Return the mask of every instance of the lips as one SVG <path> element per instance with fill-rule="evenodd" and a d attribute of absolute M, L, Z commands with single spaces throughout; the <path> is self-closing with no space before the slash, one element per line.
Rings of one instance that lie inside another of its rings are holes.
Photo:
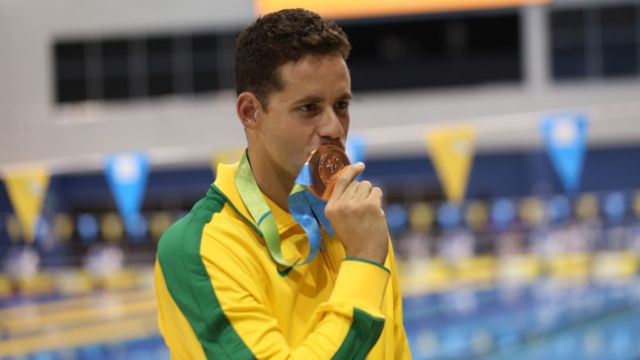
<path fill-rule="evenodd" d="M 343 142 L 339 140 L 337 141 L 332 141 L 324 142 L 319 146 L 327 145 L 331 145 L 335 146 L 339 148 L 343 151 L 345 151 L 345 146 Z M 318 148 L 317 146 L 316 149 Z"/>

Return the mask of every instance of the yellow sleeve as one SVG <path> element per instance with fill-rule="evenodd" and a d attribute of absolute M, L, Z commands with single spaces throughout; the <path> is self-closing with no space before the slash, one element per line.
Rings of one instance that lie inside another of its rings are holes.
<path fill-rule="evenodd" d="M 412 355 L 409 346 L 403 322 L 403 318 L 402 297 L 400 289 L 397 268 L 393 248 L 390 241 L 389 248 L 389 253 L 392 281 L 395 286 L 393 290 L 394 310 L 394 326 L 395 344 L 394 359 L 411 359 Z"/>

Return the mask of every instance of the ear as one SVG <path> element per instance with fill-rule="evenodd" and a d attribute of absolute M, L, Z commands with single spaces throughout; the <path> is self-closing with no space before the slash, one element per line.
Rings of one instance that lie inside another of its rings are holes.
<path fill-rule="evenodd" d="M 261 112 L 262 108 L 261 104 L 257 97 L 253 93 L 249 92 L 243 92 L 238 95 L 236 102 L 236 109 L 238 117 L 245 128 L 250 129 L 255 128 L 258 122 L 259 118 L 259 113 Z"/>

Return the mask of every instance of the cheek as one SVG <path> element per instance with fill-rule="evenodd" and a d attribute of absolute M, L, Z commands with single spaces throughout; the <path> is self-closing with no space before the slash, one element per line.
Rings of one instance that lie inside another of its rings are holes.
<path fill-rule="evenodd" d="M 281 137 L 285 139 L 290 144 L 299 146 L 303 146 L 311 141 L 314 135 L 317 131 L 315 127 L 311 124 L 305 124 L 300 122 L 296 122 L 292 121 L 281 129 L 282 134 Z"/>
<path fill-rule="evenodd" d="M 349 130 L 350 122 L 350 118 L 347 116 L 345 120 L 343 122 L 343 127 L 344 133 L 344 135 L 346 139 Z"/>
<path fill-rule="evenodd" d="M 297 159 L 302 158 L 306 159 L 305 156 L 319 144 L 314 137 L 317 132 L 316 124 L 310 119 L 302 119 L 291 116 L 286 116 L 280 115 L 279 117 L 271 119 L 276 121 L 269 128 L 267 138 L 272 147 L 276 147 L 281 155 L 285 154 L 292 160 L 297 162 Z"/>
<path fill-rule="evenodd" d="M 287 129 L 284 136 L 281 136 L 282 142 L 279 146 L 286 156 L 290 165 L 294 168 L 300 167 L 306 160 L 310 153 L 315 147 L 313 143 L 313 137 L 307 132 L 302 132 L 291 129 Z"/>
<path fill-rule="evenodd" d="M 295 161 L 300 154 L 304 152 L 304 147 L 305 139 L 294 131 L 291 129 L 283 128 L 278 130 L 270 138 L 271 147 L 278 152 L 280 157 L 289 161 Z"/>

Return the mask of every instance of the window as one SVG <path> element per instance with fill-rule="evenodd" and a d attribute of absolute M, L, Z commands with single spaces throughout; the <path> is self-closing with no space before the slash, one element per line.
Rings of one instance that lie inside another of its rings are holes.
<path fill-rule="evenodd" d="M 352 53 L 349 63 L 352 70 L 353 87 L 357 90 L 374 90 L 461 85 L 469 85 L 494 82 L 517 81 L 521 80 L 520 38 L 519 17 L 515 12 L 486 15 L 459 15 L 448 17 L 399 18 L 373 23 L 347 23 L 343 25 L 353 45 Z"/>
<path fill-rule="evenodd" d="M 169 94 L 174 93 L 174 70 L 173 47 L 173 39 L 170 37 L 155 37 L 146 40 L 147 65 L 147 79 L 148 95 L 152 96 Z"/>
<path fill-rule="evenodd" d="M 640 27 L 637 7 L 631 6 L 619 6 L 617 7 L 607 7 L 602 9 L 599 13 L 600 37 L 602 45 L 602 74 L 605 76 L 620 76 L 638 74 L 638 35 Z"/>
<path fill-rule="evenodd" d="M 56 98 L 58 102 L 70 102 L 88 99 L 87 76 L 87 49 L 85 44 L 81 42 L 68 42 L 61 44 L 57 44 L 54 49 L 56 80 Z"/>
<path fill-rule="evenodd" d="M 640 5 L 634 4 L 616 4 L 598 7 L 559 9 L 553 10 L 550 17 L 552 53 L 552 65 L 554 78 L 559 80 L 596 78 L 605 77 L 637 76 L 639 72 L 640 32 Z"/>
<path fill-rule="evenodd" d="M 192 36 L 191 40 L 192 51 L 193 83 L 193 91 L 197 93 L 214 90 L 217 88 L 218 82 L 218 54 L 216 50 L 217 46 L 217 37 L 210 34 L 200 34 Z"/>
<path fill-rule="evenodd" d="M 102 59 L 101 63 L 102 83 L 102 94 L 104 99 L 122 99 L 130 97 L 130 67 L 129 63 L 131 59 L 129 42 L 124 39 L 102 41 L 101 45 Z"/>
<path fill-rule="evenodd" d="M 354 45 L 349 62 L 354 90 L 383 90 L 448 86 L 462 86 L 501 82 L 516 82 L 521 81 L 520 20 L 518 11 L 512 9 L 495 11 L 343 21 L 342 25 Z M 63 41 L 55 44 L 55 77 L 57 101 L 63 103 L 87 100 L 124 100 L 175 94 L 190 95 L 214 91 L 224 88 L 233 88 L 234 49 L 237 32 L 230 31 L 222 32 L 204 31 L 187 34 L 172 34 L 79 41 Z"/>
<path fill-rule="evenodd" d="M 586 76 L 587 72 L 587 44 L 586 21 L 586 12 L 583 10 L 567 10 L 563 11 L 558 11 L 551 14 L 551 22 L 553 37 L 552 42 L 553 72 L 554 78 L 561 79 L 581 78 Z"/>
<path fill-rule="evenodd" d="M 199 33 L 179 36 L 172 35 L 77 41 L 62 41 L 54 44 L 56 102 L 65 103 L 89 100 L 125 100 L 134 98 L 162 96 L 172 94 L 188 94 L 212 91 L 220 88 L 220 71 L 231 71 L 226 68 L 221 68 L 219 62 L 218 33 Z M 233 52 L 225 51 L 226 56 L 230 56 L 233 63 Z M 233 86 L 233 82 L 226 81 L 226 86 Z"/>

